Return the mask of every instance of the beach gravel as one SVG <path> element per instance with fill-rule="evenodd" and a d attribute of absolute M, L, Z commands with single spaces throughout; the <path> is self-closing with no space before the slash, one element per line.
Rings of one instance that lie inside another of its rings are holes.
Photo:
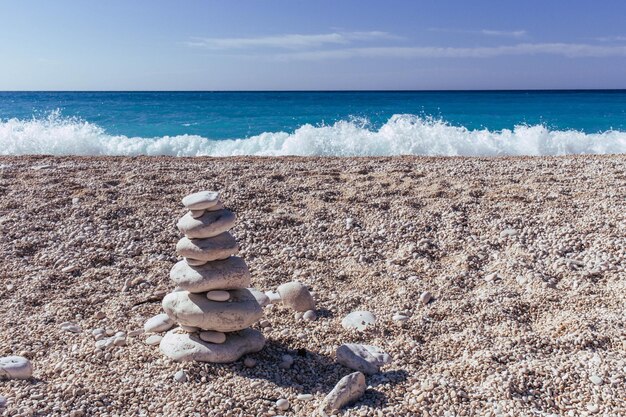
<path fill-rule="evenodd" d="M 0 380 L 1 416 L 308 416 L 314 414 L 335 385 L 353 371 L 335 361 L 335 350 L 343 344 L 373 345 L 394 359 L 366 378 L 364 394 L 337 413 L 344 416 L 547 416 L 626 416 L 626 269 L 626 155 L 601 156 L 466 158 L 388 157 L 362 158 L 48 157 L 0 157 L 0 357 L 21 356 L 32 362 L 33 376 L 27 380 Z M 184 195 L 203 190 L 215 190 L 238 219 L 231 231 L 250 270 L 250 286 L 271 296 L 261 322 L 252 326 L 268 341 L 263 349 L 230 364 L 184 362 L 184 384 L 174 379 L 182 367 L 145 341 L 162 337 L 142 334 L 145 321 L 162 312 L 161 301 L 175 286 L 168 276 L 176 261 L 177 220 L 188 211 L 179 203 Z M 298 320 L 275 292 L 281 284 L 300 281 L 315 297 L 315 321 Z M 342 328 L 342 318 L 355 311 L 371 311 L 377 323 L 360 331 Z"/>

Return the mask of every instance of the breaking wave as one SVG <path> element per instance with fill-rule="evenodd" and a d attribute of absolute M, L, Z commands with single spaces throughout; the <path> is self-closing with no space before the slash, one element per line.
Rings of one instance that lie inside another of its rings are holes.
<path fill-rule="evenodd" d="M 371 128 L 365 120 L 340 121 L 330 125 L 315 126 L 308 124 L 302 125 L 293 132 L 267 132 L 247 138 L 227 140 L 215 140 L 195 135 L 164 136 L 151 138 L 111 135 L 98 125 L 74 118 L 63 117 L 56 111 L 44 118 L 0 120 L 0 155 L 42 154 L 53 155 L 127 155 L 220 156 L 257 155 L 262 156 L 296 155 L 311 156 L 379 156 L 402 155 L 464 156 L 544 155 L 589 154 L 607 154 L 626 153 L 626 132 L 613 130 L 593 134 L 572 130 L 551 130 L 541 125 L 526 126 L 520 125 L 511 130 L 491 131 L 487 129 L 475 130 L 450 125 L 443 121 L 412 115 L 395 115 L 379 128 Z"/>

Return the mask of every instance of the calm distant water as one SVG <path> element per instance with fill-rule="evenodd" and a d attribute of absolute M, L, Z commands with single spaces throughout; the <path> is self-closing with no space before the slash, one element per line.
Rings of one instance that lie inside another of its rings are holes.
<path fill-rule="evenodd" d="M 0 92 L 0 153 L 108 154 L 234 155 L 249 154 L 272 155 L 298 154 L 307 155 L 383 155 L 406 154 L 447 155 L 562 154 L 567 153 L 626 153 L 626 91 L 605 91 L 387 92 L 14 92 Z"/>

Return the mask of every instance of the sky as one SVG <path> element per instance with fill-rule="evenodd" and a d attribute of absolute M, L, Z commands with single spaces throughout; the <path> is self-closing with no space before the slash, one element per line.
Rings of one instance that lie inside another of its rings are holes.
<path fill-rule="evenodd" d="M 528 89 L 626 88 L 626 1 L 622 0 L 315 0 L 184 0 L 53 0 L 0 0 L 0 90 L 361 90 Z"/>

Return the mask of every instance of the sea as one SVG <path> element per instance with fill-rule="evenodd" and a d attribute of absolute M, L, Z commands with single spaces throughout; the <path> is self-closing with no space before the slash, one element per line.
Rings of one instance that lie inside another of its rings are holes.
<path fill-rule="evenodd" d="M 351 91 L 287 92 L 0 92 L 0 155 L 44 154 L 49 155 L 113 155 L 232 156 L 247 155 L 270 156 L 294 155 L 315 156 L 389 156 L 394 155 L 473 156 L 598 154 L 626 153 L 626 90 L 560 91 Z"/>

